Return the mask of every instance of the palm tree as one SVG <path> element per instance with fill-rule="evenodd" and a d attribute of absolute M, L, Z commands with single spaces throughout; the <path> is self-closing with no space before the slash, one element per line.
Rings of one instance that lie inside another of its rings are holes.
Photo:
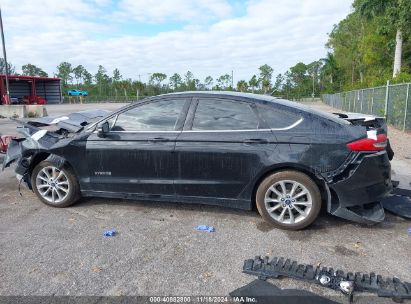
<path fill-rule="evenodd" d="M 79 79 L 81 82 L 84 72 L 85 68 L 81 65 L 80 65 L 76 66 L 76 67 L 72 69 L 72 71 L 76 80 L 77 86 L 78 88 L 79 84 Z"/>
<path fill-rule="evenodd" d="M 319 60 L 323 63 L 323 66 L 321 70 L 321 74 L 323 74 L 323 76 L 327 77 L 331 85 L 334 81 L 334 75 L 336 75 L 337 71 L 337 63 L 334 54 L 328 52 L 326 58 L 323 58 Z"/>
<path fill-rule="evenodd" d="M 406 18 L 402 12 L 407 9 L 409 5 L 403 0 L 358 0 L 354 3 L 354 7 L 358 8 L 361 15 L 368 18 L 372 18 L 376 16 L 388 16 L 391 24 L 393 24 L 396 28 L 396 43 L 394 60 L 393 73 L 393 77 L 395 77 L 401 72 L 402 56 L 402 52 L 403 38 L 402 31 L 406 26 L 407 21 Z"/>
<path fill-rule="evenodd" d="M 251 79 L 249 81 L 249 87 L 251 87 L 253 94 L 255 90 L 255 89 L 258 85 L 258 80 L 256 76 L 257 75 L 253 75 Z"/>
<path fill-rule="evenodd" d="M 237 86 L 237 91 L 243 92 L 247 92 L 248 88 L 248 84 L 247 81 L 243 80 L 239 80 L 241 81 L 238 81 Z"/>

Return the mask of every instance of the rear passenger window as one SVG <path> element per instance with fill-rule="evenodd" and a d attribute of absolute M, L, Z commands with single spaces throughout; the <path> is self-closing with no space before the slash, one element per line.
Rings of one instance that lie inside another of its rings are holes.
<path fill-rule="evenodd" d="M 193 122 L 192 130 L 239 130 L 258 129 L 258 118 L 248 104 L 242 102 L 218 100 L 219 99 L 210 99 L 208 100 L 200 100 L 196 110 Z"/>
<path fill-rule="evenodd" d="M 277 129 L 286 128 L 292 125 L 298 121 L 301 117 L 297 114 L 285 110 L 279 109 L 259 106 L 258 109 L 260 115 L 267 124 L 269 128 L 273 129 Z"/>

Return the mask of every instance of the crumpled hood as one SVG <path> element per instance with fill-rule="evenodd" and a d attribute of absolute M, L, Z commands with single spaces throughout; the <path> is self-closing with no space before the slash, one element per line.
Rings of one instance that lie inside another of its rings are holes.
<path fill-rule="evenodd" d="M 104 110 L 98 109 L 92 109 L 73 113 L 66 115 L 37 118 L 27 121 L 27 124 L 37 127 L 40 127 L 56 125 L 60 128 L 74 133 L 79 131 L 85 126 L 95 121 L 100 118 L 107 116 L 111 111 Z"/>
<path fill-rule="evenodd" d="M 17 132 L 23 136 L 11 140 L 5 157 L 3 161 L 2 170 L 3 170 L 22 157 L 28 151 L 48 151 L 53 148 L 66 145 L 74 139 L 83 136 L 80 131 L 86 126 L 108 115 L 111 111 L 101 110 L 87 110 L 66 115 L 31 119 L 27 121 L 14 120 L 23 126 L 17 128 Z"/>

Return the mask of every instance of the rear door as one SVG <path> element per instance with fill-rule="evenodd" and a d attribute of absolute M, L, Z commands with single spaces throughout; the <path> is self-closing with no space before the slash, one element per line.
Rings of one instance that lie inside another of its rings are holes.
<path fill-rule="evenodd" d="M 87 162 L 89 166 L 90 185 L 88 190 L 154 195 L 174 195 L 173 181 L 177 168 L 177 164 L 174 152 L 176 138 L 180 132 L 189 106 L 189 100 L 177 97 L 155 100 L 140 104 L 119 114 L 112 117 L 109 121 L 111 129 L 105 137 L 100 137 L 95 133 L 90 136 L 87 141 Z"/>
<path fill-rule="evenodd" d="M 178 161 L 178 169 L 175 181 L 176 194 L 182 196 L 212 198 L 226 198 L 231 199 L 239 197 L 244 188 L 252 181 L 254 176 L 266 165 L 265 161 L 275 146 L 275 139 L 270 130 L 263 127 L 252 103 L 232 99 L 204 98 L 194 99 L 190 109 L 183 132 L 177 138 L 175 151 Z"/>

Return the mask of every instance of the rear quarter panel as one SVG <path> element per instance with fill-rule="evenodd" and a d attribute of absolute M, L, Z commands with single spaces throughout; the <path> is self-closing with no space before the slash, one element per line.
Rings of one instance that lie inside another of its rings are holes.
<path fill-rule="evenodd" d="M 271 153 L 267 157 L 264 162 L 265 166 L 255 177 L 252 184 L 248 185 L 242 195 L 247 196 L 252 195 L 256 186 L 263 176 L 273 171 L 283 168 L 295 168 L 296 170 L 309 172 L 316 176 L 326 176 L 328 172 L 336 171 L 344 163 L 352 152 L 347 148 L 346 143 L 353 140 L 361 134 L 363 128 L 359 129 L 348 124 L 340 124 L 334 121 L 330 121 L 314 114 L 297 111 L 298 115 L 302 117 L 303 121 L 294 128 L 287 130 L 271 130 L 277 143 Z M 291 108 L 290 111 L 296 111 Z"/>

